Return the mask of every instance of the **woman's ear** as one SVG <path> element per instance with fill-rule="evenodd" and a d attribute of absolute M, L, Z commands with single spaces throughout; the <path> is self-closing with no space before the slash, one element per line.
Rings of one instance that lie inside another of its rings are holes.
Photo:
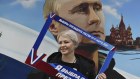
<path fill-rule="evenodd" d="M 55 36 L 57 36 L 59 31 L 58 25 L 59 27 L 58 23 L 57 23 L 53 21 L 49 28 L 49 31 Z"/>

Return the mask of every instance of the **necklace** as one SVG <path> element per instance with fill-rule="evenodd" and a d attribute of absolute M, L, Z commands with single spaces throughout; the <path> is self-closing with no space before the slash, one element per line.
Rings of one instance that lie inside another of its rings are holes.
<path fill-rule="evenodd" d="M 69 60 L 65 61 L 64 58 L 61 58 L 62 63 L 63 62 L 70 63 L 76 63 L 77 60 L 75 56 L 73 61 L 67 61 Z"/>
<path fill-rule="evenodd" d="M 76 59 L 72 62 L 75 63 L 76 63 L 77 59 L 75 58 Z"/>

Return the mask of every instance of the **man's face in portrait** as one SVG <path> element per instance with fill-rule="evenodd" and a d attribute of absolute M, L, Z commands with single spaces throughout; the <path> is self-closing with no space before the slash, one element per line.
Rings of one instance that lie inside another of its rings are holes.
<path fill-rule="evenodd" d="M 61 3 L 61 7 L 57 10 L 59 16 L 72 23 L 78 26 L 88 32 L 103 40 L 105 39 L 104 28 L 104 16 L 102 10 L 102 5 L 100 0 L 63 0 L 65 1 Z M 93 43 L 92 41 L 88 39 L 83 36 L 81 37 L 80 38 L 81 43 L 91 44 L 92 42 L 94 45 L 94 41 Z M 60 23 L 59 27 L 56 27 L 57 31 L 61 31 L 67 29 L 64 25 L 63 27 Z"/>

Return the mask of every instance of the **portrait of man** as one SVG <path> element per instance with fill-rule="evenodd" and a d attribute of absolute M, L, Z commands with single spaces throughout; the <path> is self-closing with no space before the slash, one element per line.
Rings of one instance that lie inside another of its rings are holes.
<path fill-rule="evenodd" d="M 57 70 L 56 64 L 68 67 L 66 70 L 74 71 L 75 69 L 78 74 L 82 78 L 83 76 L 89 79 L 105 79 L 140 79 L 139 74 L 140 68 L 139 70 L 140 48 L 140 42 L 139 44 L 140 33 L 138 27 L 140 24 L 139 19 L 139 15 L 140 11 L 138 6 L 140 1 L 128 0 L 8 0 L 0 0 L 0 10 L 1 8 L 0 17 L 0 62 L 0 79 L 36 79 L 55 79 L 54 76 L 58 77 L 57 74 L 61 73 L 61 70 Z M 70 30 L 76 33 L 76 38 L 78 37 L 77 43 L 74 42 L 75 38 L 70 31 Z M 62 32 L 62 38 L 63 39 L 57 39 Z M 44 58 L 40 57 L 43 53 Z M 115 50 L 110 51 L 112 47 Z M 37 59 L 37 67 L 35 63 Z M 65 33 L 70 33 L 70 36 Z M 65 45 L 61 44 L 65 42 Z M 28 59 L 29 57 L 29 61 L 27 64 Z M 70 76 L 69 74 L 65 74 Z M 65 79 L 67 79 L 64 75 Z"/>

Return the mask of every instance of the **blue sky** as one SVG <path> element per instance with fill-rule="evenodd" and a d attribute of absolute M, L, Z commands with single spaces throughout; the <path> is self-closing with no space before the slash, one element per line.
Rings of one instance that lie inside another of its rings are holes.
<path fill-rule="evenodd" d="M 43 4 L 45 0 L 0 0 L 0 17 L 6 18 L 19 23 L 28 27 L 35 30 L 40 31 L 43 26 L 45 22 L 45 20 L 43 18 Z M 139 7 L 140 0 L 102 0 L 103 2 L 103 9 L 105 14 L 106 22 L 106 34 L 109 35 L 110 33 L 110 29 L 112 26 L 113 23 L 116 27 L 119 24 L 120 20 L 121 13 L 124 17 L 124 21 L 126 25 L 126 28 L 129 24 L 131 26 L 133 35 L 132 35 L 135 40 L 136 37 L 140 37 L 140 31 L 139 33 L 140 27 L 140 11 Z"/>

